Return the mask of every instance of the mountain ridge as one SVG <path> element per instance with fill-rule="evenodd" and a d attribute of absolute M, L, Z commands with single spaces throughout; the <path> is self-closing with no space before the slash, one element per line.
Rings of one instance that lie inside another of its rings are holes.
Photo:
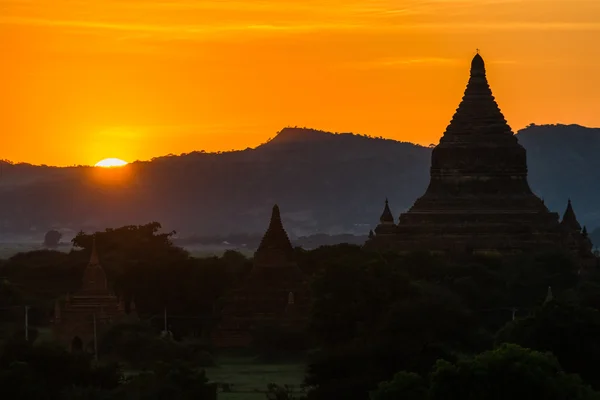
<path fill-rule="evenodd" d="M 149 161 L 137 161 L 121 169 L 109 171 L 91 167 L 51 167 L 4 163 L 0 192 L 4 203 L 0 210 L 0 238 L 9 234 L 60 228 L 69 230 L 94 229 L 159 221 L 168 229 L 175 229 L 184 234 L 258 233 L 265 229 L 272 204 L 279 203 L 287 230 L 298 236 L 320 233 L 347 233 L 364 234 L 377 223 L 385 197 L 389 198 L 394 216 L 407 209 L 428 185 L 431 148 L 411 143 L 350 133 L 334 133 L 313 129 L 286 127 L 272 139 L 252 149 L 213 153 L 197 152 L 157 157 Z M 595 155 L 600 151 L 600 129 L 571 125 L 531 125 L 516 134 L 528 153 L 529 180 L 533 190 L 545 200 L 550 209 L 562 214 L 568 197 L 572 199 L 579 219 L 590 228 L 600 225 L 600 191 L 592 188 L 600 176 L 600 163 Z M 107 183 L 100 180 L 112 174 L 116 178 Z"/>

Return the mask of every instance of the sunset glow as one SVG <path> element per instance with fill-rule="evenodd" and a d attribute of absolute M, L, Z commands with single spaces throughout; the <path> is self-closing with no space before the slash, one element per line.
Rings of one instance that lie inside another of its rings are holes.
<path fill-rule="evenodd" d="M 1 107 L 0 132 L 6 132 L 0 158 L 49 165 L 91 164 L 98 159 L 98 152 L 110 149 L 131 160 L 202 150 L 211 151 L 250 148 L 267 141 L 284 126 L 304 126 L 323 130 L 360 133 L 425 144 L 437 143 L 458 104 L 466 83 L 469 62 L 478 47 L 485 58 L 491 85 L 506 117 L 515 131 L 532 123 L 573 123 L 600 127 L 600 73 L 600 47 L 593 45 L 600 40 L 600 0 L 306 0 L 226 1 L 204 0 L 110 0 L 84 1 L 56 0 L 0 0 L 0 54 L 11 55 L 0 66 Z"/>
<path fill-rule="evenodd" d="M 95 166 L 98 167 L 110 168 L 115 167 L 121 167 L 128 164 L 127 162 L 117 158 L 106 158 L 96 163 Z"/>

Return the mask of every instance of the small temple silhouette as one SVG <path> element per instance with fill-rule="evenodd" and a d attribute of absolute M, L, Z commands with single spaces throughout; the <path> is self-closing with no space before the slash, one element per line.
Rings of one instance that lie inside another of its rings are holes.
<path fill-rule="evenodd" d="M 461 252 L 489 251 L 503 254 L 561 248 L 571 250 L 587 257 L 591 256 L 591 245 L 586 230 L 581 229 L 569 201 L 563 220 L 559 223 L 558 214 L 550 211 L 541 199 L 532 192 L 527 180 L 526 150 L 521 146 L 498 106 L 487 81 L 484 61 L 478 50 L 471 63 L 470 77 L 461 102 L 439 143 L 432 151 L 429 187 L 407 212 L 401 214 L 396 223 L 387 200 L 378 225 L 365 244 L 365 248 L 404 252 L 421 250 L 446 253 Z"/>
<path fill-rule="evenodd" d="M 129 307 L 129 313 L 127 313 L 124 301 L 110 292 L 106 275 L 100 263 L 94 238 L 89 262 L 84 271 L 81 288 L 72 295 L 67 294 L 63 300 L 56 300 L 53 323 L 55 337 L 74 351 L 93 351 L 94 328 L 97 335 L 106 330 L 111 324 L 138 319 L 135 304 L 132 300 Z"/>
<path fill-rule="evenodd" d="M 253 265 L 247 277 L 222 299 L 222 306 L 220 310 L 220 321 L 213 335 L 213 343 L 218 347 L 246 347 L 252 344 L 255 333 L 263 329 L 273 329 L 293 333 L 303 333 L 307 327 L 310 307 L 310 294 L 307 280 L 295 261 L 293 248 L 282 223 L 279 207 L 276 204 L 273 208 L 269 226 L 254 256 Z"/>

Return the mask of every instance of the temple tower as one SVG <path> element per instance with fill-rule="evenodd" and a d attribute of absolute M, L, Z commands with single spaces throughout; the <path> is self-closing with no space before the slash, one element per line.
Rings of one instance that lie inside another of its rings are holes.
<path fill-rule="evenodd" d="M 569 199 L 560 224 L 563 230 L 568 237 L 568 242 L 573 252 L 575 252 L 584 258 L 591 258 L 593 246 L 591 241 L 588 235 L 587 228 L 583 226 L 583 229 L 578 221 L 570 199 Z"/>
<path fill-rule="evenodd" d="M 561 226 L 570 232 L 581 232 L 582 228 L 578 221 L 576 216 L 570 199 L 568 199 L 567 207 L 566 208 L 561 221 Z"/>
<path fill-rule="evenodd" d="M 222 306 L 220 312 L 220 323 L 213 335 L 213 340 L 218 347 L 246 347 L 252 344 L 254 332 L 264 328 L 275 328 L 295 332 L 303 332 L 307 326 L 310 303 L 308 283 L 294 259 L 294 250 L 282 224 L 279 207 L 274 205 L 269 226 L 254 256 L 253 266 L 248 276 L 222 299 Z"/>
<path fill-rule="evenodd" d="M 54 333 L 57 339 L 73 350 L 88 351 L 93 350 L 94 324 L 97 336 L 107 329 L 111 324 L 130 320 L 134 317 L 133 313 L 127 316 L 123 301 L 109 291 L 106 274 L 100 263 L 97 251 L 96 242 L 94 237 L 89 262 L 84 270 L 80 289 L 72 295 L 68 294 L 61 300 L 55 301 L 54 324 Z"/>
<path fill-rule="evenodd" d="M 90 294 L 97 293 L 108 293 L 108 285 L 105 272 L 101 265 L 98 257 L 95 236 L 93 240 L 91 253 L 89 262 L 84 272 L 82 280 L 82 286 L 80 290 L 81 293 L 86 293 Z"/>
<path fill-rule="evenodd" d="M 407 212 L 401 214 L 392 234 L 389 228 L 379 229 L 384 225 L 379 225 L 375 236 L 365 244 L 369 248 L 403 251 L 422 250 L 444 252 L 491 252 L 510 253 L 544 248 L 553 249 L 565 245 L 564 234 L 558 222 L 558 214 L 549 211 L 542 200 L 531 191 L 527 179 L 526 151 L 518 142 L 497 104 L 487 81 L 484 59 L 478 53 L 471 62 L 470 77 L 461 102 L 438 145 L 432 150 L 429 187 Z"/>

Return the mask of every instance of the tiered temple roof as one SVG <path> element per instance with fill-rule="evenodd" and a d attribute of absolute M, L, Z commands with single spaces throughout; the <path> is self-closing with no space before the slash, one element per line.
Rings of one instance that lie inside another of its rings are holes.
<path fill-rule="evenodd" d="M 394 234 L 396 226 L 393 215 L 389 206 L 388 200 L 386 197 L 384 208 L 380 218 L 378 226 L 375 228 L 375 232 L 379 235 Z M 370 239 L 374 236 L 370 234 Z"/>
<path fill-rule="evenodd" d="M 288 330 L 301 331 L 305 329 L 308 320 L 309 304 L 309 294 L 307 281 L 294 259 L 294 251 L 288 236 L 283 227 L 279 207 L 274 205 L 269 226 L 255 254 L 252 270 L 242 282 L 223 298 L 220 324 L 213 337 L 216 345 L 220 347 L 243 347 L 251 345 L 254 331 L 267 327 L 277 327 Z"/>
<path fill-rule="evenodd" d="M 562 218 L 561 225 L 565 228 L 571 231 L 575 231 L 580 232 L 582 228 L 577 219 L 574 211 L 572 205 L 570 198 L 567 203 L 567 207 L 564 213 Z"/>
<path fill-rule="evenodd" d="M 255 264 L 263 266 L 281 266 L 289 263 L 293 263 L 294 255 L 294 251 L 288 236 L 283 227 L 280 212 L 278 205 L 274 205 L 268 229 L 264 235 L 254 256 Z"/>
<path fill-rule="evenodd" d="M 383 224 L 394 224 L 394 218 L 392 213 L 389 207 L 389 203 L 387 198 L 386 197 L 384 209 L 380 218 L 380 223 Z"/>
<path fill-rule="evenodd" d="M 582 228 L 577 218 L 573 208 L 571 200 L 569 199 L 560 224 L 569 239 L 569 245 L 573 251 L 577 253 L 584 258 L 591 258 L 593 246 L 588 234 L 586 226 Z"/>
<path fill-rule="evenodd" d="M 400 251 L 423 250 L 447 252 L 482 251 L 515 252 L 545 248 L 565 247 L 565 235 L 559 224 L 558 214 L 549 211 L 540 198 L 533 194 L 527 180 L 526 151 L 518 142 L 497 104 L 487 81 L 484 59 L 478 53 L 471 62 L 470 77 L 461 102 L 439 143 L 432 151 L 429 187 L 407 212 L 400 215 L 397 225 L 392 230 L 381 223 L 377 228 L 375 237 L 366 242 L 366 247 Z"/>

